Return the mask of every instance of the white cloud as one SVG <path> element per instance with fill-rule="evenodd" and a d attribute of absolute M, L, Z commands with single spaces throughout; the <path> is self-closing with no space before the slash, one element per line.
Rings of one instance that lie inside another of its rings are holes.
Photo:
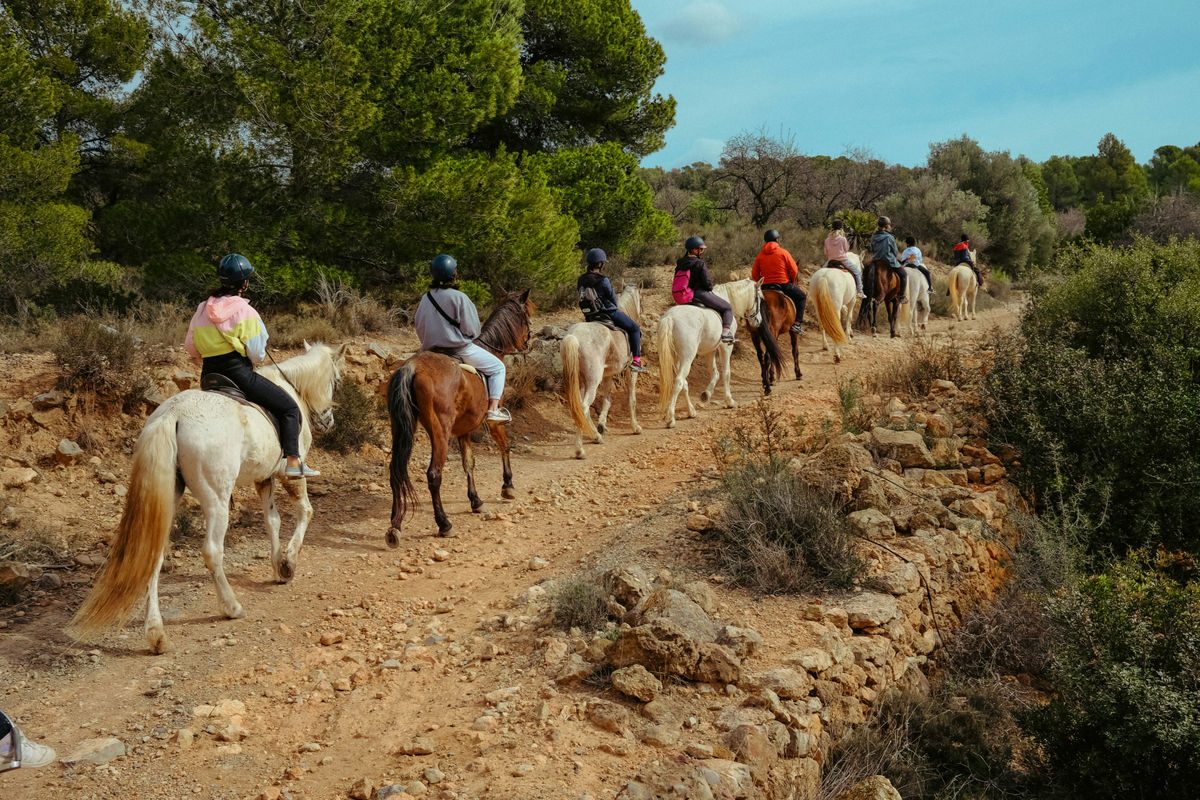
<path fill-rule="evenodd" d="M 720 42 L 732 38 L 742 30 L 742 21 L 736 17 L 717 0 L 694 0 L 664 24 L 663 37 L 675 40 L 702 43 Z"/>
<path fill-rule="evenodd" d="M 692 143 L 688 151 L 671 166 L 676 167 L 689 165 L 699 161 L 714 165 L 718 163 L 725 144 L 724 140 L 708 138 L 696 138 Z"/>

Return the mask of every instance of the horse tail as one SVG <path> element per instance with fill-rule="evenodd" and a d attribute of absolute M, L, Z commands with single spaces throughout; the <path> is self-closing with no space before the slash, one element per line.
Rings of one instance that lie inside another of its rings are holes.
<path fill-rule="evenodd" d="M 951 307 L 957 317 L 961 294 L 961 290 L 959 284 L 959 278 L 960 274 L 957 267 L 951 272 L 949 283 L 949 289 L 951 297 Z"/>
<path fill-rule="evenodd" d="M 763 323 L 756 331 L 752 331 L 752 338 L 755 334 L 761 339 L 763 348 L 770 363 L 775 369 L 778 374 L 782 374 L 783 368 L 781 351 L 775 333 L 776 327 L 772 316 L 774 312 L 770 306 L 764 301 L 762 308 L 764 313 Z"/>
<path fill-rule="evenodd" d="M 677 366 L 676 361 L 677 355 L 675 345 L 675 319 L 669 315 L 664 315 L 660 320 L 657 332 L 657 345 L 659 360 L 659 401 L 660 413 L 664 416 L 668 413 Z"/>
<path fill-rule="evenodd" d="M 580 373 L 580 342 L 576 336 L 569 334 L 561 341 L 560 349 L 567 402 L 575 425 L 583 433 L 592 437 L 600 436 L 582 404 L 582 391 Z"/>
<path fill-rule="evenodd" d="M 389 469 L 393 501 L 392 527 L 398 529 L 409 508 L 417 506 L 417 499 L 408 471 L 415 435 L 417 413 L 414 386 L 415 367 L 411 359 L 394 373 L 389 383 L 387 395 L 388 409 L 392 430 L 392 451 Z"/>
<path fill-rule="evenodd" d="M 902 293 L 909 298 L 909 302 L 900 304 L 898 314 L 899 322 L 906 322 L 912 314 L 911 307 L 918 302 L 916 284 L 916 282 L 911 280 L 907 268 L 905 269 L 900 277 L 900 288 Z"/>
<path fill-rule="evenodd" d="M 817 316 L 823 332 L 828 336 L 838 345 L 848 344 L 848 338 L 842 326 L 838 307 L 833 300 L 830 287 L 830 277 L 826 276 L 815 286 L 815 297 Z"/>
<path fill-rule="evenodd" d="M 175 510 L 176 491 L 179 484 L 178 465 L 177 418 L 170 413 L 156 420 L 152 419 L 139 437 L 135 448 L 125 504 L 111 551 L 91 590 L 69 625 L 70 632 L 81 640 L 93 639 L 114 626 L 123 624 L 146 591 L 167 544 Z"/>

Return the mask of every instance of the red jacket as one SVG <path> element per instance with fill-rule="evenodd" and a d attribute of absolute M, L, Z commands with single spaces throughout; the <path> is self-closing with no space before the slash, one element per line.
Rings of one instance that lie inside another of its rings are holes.
<path fill-rule="evenodd" d="M 757 280 L 762 278 L 765 284 L 782 284 L 794 282 L 798 275 L 798 267 L 792 256 L 777 242 L 767 242 L 755 259 L 751 274 L 752 279 Z"/>

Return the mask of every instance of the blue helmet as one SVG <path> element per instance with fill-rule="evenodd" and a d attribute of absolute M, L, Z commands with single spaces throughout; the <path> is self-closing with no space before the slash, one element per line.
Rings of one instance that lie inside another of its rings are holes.
<path fill-rule="evenodd" d="M 432 278 L 436 281 L 449 281 L 453 279 L 457 269 L 457 262 L 452 256 L 445 254 L 440 254 L 431 261 L 430 270 Z"/>
<path fill-rule="evenodd" d="M 217 275 L 221 282 L 227 284 L 240 284 L 254 274 L 254 268 L 248 259 L 240 254 L 234 253 L 224 256 L 220 261 L 217 268 Z"/>
<path fill-rule="evenodd" d="M 685 251 L 689 252 L 695 249 L 702 249 L 706 248 L 704 240 L 698 236 L 690 236 L 685 243 Z"/>
<path fill-rule="evenodd" d="M 586 255 L 586 260 L 589 265 L 600 264 L 606 263 L 608 259 L 605 251 L 599 248 L 591 248 Z"/>

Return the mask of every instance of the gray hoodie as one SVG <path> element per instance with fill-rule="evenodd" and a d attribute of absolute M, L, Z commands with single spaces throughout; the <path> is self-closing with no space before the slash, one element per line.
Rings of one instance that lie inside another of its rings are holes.
<path fill-rule="evenodd" d="M 428 350 L 435 347 L 459 348 L 474 341 L 481 329 L 478 313 L 472 301 L 462 292 L 451 288 L 432 288 L 421 300 L 414 316 L 414 325 L 423 350 Z M 443 311 L 459 325 L 454 326 L 439 313 L 430 300 L 431 294 Z"/>

